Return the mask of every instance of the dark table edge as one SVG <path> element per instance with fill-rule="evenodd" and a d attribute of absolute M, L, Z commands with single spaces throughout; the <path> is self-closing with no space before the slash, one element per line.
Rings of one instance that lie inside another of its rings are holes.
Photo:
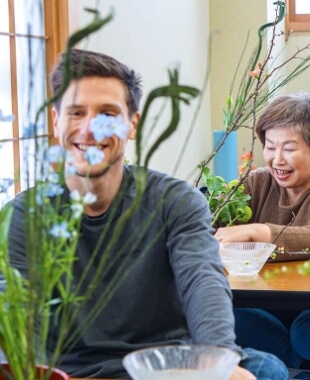
<path fill-rule="evenodd" d="M 232 289 L 233 297 L 233 303 L 234 307 L 251 308 L 276 309 L 282 309 L 299 310 L 310 309 L 310 291 L 296 291 L 256 290 L 252 290 Z"/>

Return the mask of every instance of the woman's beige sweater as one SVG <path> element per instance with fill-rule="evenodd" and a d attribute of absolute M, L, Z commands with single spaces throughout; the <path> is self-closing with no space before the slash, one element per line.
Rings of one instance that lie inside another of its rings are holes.
<path fill-rule="evenodd" d="M 272 239 L 277 246 L 277 249 L 284 247 L 285 254 L 277 254 L 276 261 L 282 261 L 304 259 L 310 259 L 310 254 L 304 253 L 304 250 L 310 249 L 310 188 L 293 204 L 290 204 L 287 193 L 285 188 L 281 187 L 271 175 L 266 168 L 257 170 L 246 179 L 245 184 L 245 191 L 251 195 L 250 206 L 253 212 L 253 215 L 249 223 L 265 223 L 270 227 L 272 235 Z"/>

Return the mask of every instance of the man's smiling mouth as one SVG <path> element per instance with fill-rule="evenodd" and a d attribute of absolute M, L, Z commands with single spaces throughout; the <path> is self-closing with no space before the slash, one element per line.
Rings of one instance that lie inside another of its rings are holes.
<path fill-rule="evenodd" d="M 87 149 L 94 146 L 95 147 L 99 150 L 102 150 L 107 147 L 107 145 L 99 144 L 90 145 L 82 144 L 74 144 L 74 145 L 77 149 L 85 152 Z"/>

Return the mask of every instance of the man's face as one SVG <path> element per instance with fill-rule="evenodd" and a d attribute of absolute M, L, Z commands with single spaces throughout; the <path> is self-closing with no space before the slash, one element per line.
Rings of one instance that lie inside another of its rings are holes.
<path fill-rule="evenodd" d="M 287 189 L 294 189 L 294 193 L 301 194 L 306 190 L 310 188 L 310 173 L 309 169 L 310 165 L 310 147 L 303 138 L 301 134 L 290 127 L 277 127 L 266 130 L 265 144 L 263 152 L 265 161 L 271 174 L 275 179 L 279 185 Z"/>
<path fill-rule="evenodd" d="M 84 77 L 81 79 L 72 81 L 64 94 L 62 98 L 59 112 L 53 107 L 53 111 L 54 136 L 59 139 L 59 144 L 65 149 L 70 152 L 73 159 L 73 163 L 76 169 L 76 174 L 80 176 L 98 177 L 106 172 L 114 164 L 122 165 L 124 152 L 127 139 L 134 139 L 137 125 L 139 118 L 138 112 L 131 118 L 129 119 L 125 88 L 122 82 L 115 78 L 89 77 Z M 126 139 L 120 139 L 115 135 L 109 138 L 104 138 L 99 144 L 94 138 L 93 133 L 89 130 L 91 120 L 99 114 L 104 114 L 112 116 L 121 115 L 123 123 L 128 124 L 128 133 Z M 92 146 L 98 147 L 104 153 L 104 157 L 101 163 L 91 166 L 84 157 L 86 149 Z"/>

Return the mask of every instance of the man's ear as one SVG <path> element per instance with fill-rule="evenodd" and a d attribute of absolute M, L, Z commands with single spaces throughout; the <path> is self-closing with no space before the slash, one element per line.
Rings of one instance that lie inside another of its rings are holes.
<path fill-rule="evenodd" d="M 51 109 L 52 115 L 53 127 L 54 137 L 57 138 L 59 137 L 58 119 L 58 113 L 55 107 L 52 107 L 52 111 Z"/>
<path fill-rule="evenodd" d="M 139 121 L 141 116 L 139 112 L 137 112 L 132 116 L 130 124 L 130 130 L 128 135 L 128 139 L 133 140 L 136 138 L 136 134 Z"/>

